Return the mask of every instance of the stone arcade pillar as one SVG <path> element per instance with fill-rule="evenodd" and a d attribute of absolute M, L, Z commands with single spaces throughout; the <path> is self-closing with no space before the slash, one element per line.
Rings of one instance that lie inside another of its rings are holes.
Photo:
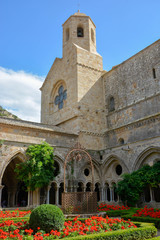
<path fill-rule="evenodd" d="M 2 185 L 0 185 L 0 210 L 2 207 L 1 203 L 2 199 L 2 190 L 4 186 Z"/>
<path fill-rule="evenodd" d="M 57 186 L 57 189 L 55 193 L 55 204 L 58 205 L 59 205 L 59 188 L 61 187 Z"/>
<path fill-rule="evenodd" d="M 113 199 L 113 191 L 112 187 L 108 187 L 110 188 L 110 200 L 112 203 Z"/>
<path fill-rule="evenodd" d="M 47 189 L 47 195 L 46 204 L 49 204 L 50 192 L 51 185 L 49 185 Z"/>
<path fill-rule="evenodd" d="M 104 195 L 105 191 L 103 190 L 105 190 L 103 186 L 101 187 L 100 188 L 100 201 L 104 202 L 103 201 L 105 200 Z"/>
<path fill-rule="evenodd" d="M 153 202 L 154 200 L 154 195 L 151 187 L 149 187 L 150 191 L 150 200 L 151 198 L 150 202 Z"/>

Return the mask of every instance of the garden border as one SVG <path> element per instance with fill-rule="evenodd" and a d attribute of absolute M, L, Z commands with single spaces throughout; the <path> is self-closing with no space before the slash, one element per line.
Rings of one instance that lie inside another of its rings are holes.
<path fill-rule="evenodd" d="M 144 237 L 151 240 L 157 234 L 157 230 L 154 225 L 155 224 L 149 223 L 134 223 L 140 226 L 138 228 L 122 230 L 118 230 L 114 232 L 99 233 L 86 235 L 82 236 L 78 236 L 74 237 L 74 240 L 112 240 L 118 239 L 125 240 L 140 240 L 144 239 Z M 65 238 L 65 240 L 70 240 L 72 239 L 70 236 L 69 238 Z"/>

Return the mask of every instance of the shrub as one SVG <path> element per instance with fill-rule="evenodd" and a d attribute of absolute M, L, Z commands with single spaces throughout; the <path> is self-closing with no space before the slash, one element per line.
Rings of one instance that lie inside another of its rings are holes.
<path fill-rule="evenodd" d="M 113 231 L 104 233 L 99 233 L 87 235 L 82 236 L 78 236 L 74 237 L 74 240 L 114 240 L 118 239 L 125 240 L 134 239 L 139 240 L 146 239 L 150 240 L 156 235 L 157 231 L 155 227 L 151 224 L 143 223 L 141 223 L 139 228 L 130 229 Z M 70 236 L 69 238 L 65 238 L 65 240 L 71 240 Z M 137 226 L 137 223 L 136 224 Z"/>
<path fill-rule="evenodd" d="M 128 220 L 126 219 L 131 219 L 132 221 L 145 222 L 150 223 L 154 223 L 155 227 L 160 228 L 160 219 L 158 218 L 159 219 L 148 217 L 138 217 L 131 215 L 125 215 L 124 214 L 123 219 Z"/>
<path fill-rule="evenodd" d="M 54 205 L 48 204 L 43 204 L 34 209 L 31 213 L 29 221 L 30 227 L 35 231 L 39 228 L 42 230 L 46 231 L 44 232 L 49 232 L 52 230 L 58 230 L 58 231 L 62 229 L 64 225 L 64 217 L 63 213 L 61 209 Z"/>

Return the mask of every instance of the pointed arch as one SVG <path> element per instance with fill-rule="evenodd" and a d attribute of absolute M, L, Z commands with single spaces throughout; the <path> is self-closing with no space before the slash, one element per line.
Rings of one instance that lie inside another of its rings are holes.
<path fill-rule="evenodd" d="M 123 168 L 126 172 L 130 172 L 128 167 L 123 160 L 116 155 L 113 154 L 108 157 L 106 159 L 102 165 L 101 170 L 102 168 L 102 175 L 103 177 L 106 170 L 109 166 L 115 162 L 116 164 L 116 162 L 121 164 Z"/>
<path fill-rule="evenodd" d="M 18 150 L 14 152 L 10 155 L 6 157 L 8 158 L 5 160 L 3 167 L 2 165 L 2 169 L 0 173 L 0 183 L 1 183 L 3 176 L 4 173 L 7 167 L 14 158 L 18 158 L 20 161 L 21 162 L 27 161 L 26 160 L 27 158 L 25 154 L 20 150 Z"/>
<path fill-rule="evenodd" d="M 137 170 L 141 167 L 142 167 L 144 163 L 149 163 L 154 164 L 154 162 L 156 159 L 160 159 L 160 147 L 154 146 L 152 146 L 147 148 L 143 151 L 142 151 L 136 160 L 133 166 L 133 167 L 132 171 L 136 171 Z"/>

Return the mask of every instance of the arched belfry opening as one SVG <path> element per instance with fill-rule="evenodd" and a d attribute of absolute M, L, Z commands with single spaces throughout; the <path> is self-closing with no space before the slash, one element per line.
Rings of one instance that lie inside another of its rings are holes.
<path fill-rule="evenodd" d="M 28 194 L 26 190 L 27 190 L 23 182 L 20 182 L 17 178 L 15 171 L 14 172 L 17 163 L 18 164 L 23 161 L 22 160 L 19 156 L 17 153 L 11 160 L 6 167 L 3 174 L 2 181 L 2 186 L 3 186 L 1 199 L 2 207 L 16 207 L 27 206 L 28 200 Z"/>
<path fill-rule="evenodd" d="M 83 28 L 79 26 L 78 28 L 77 26 L 77 37 L 84 37 L 84 32 Z"/>

